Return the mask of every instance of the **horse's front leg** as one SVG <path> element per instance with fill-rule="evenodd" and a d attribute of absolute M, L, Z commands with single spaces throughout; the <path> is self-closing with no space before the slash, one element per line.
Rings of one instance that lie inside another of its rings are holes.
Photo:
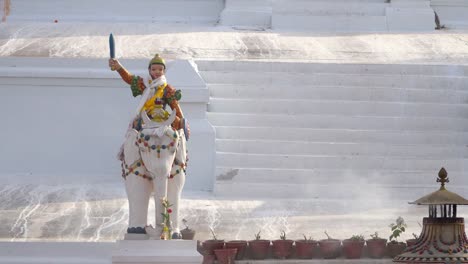
<path fill-rule="evenodd" d="M 124 158 L 122 162 L 122 172 L 125 179 L 125 187 L 128 198 L 129 206 L 129 223 L 125 239 L 144 239 L 148 236 L 141 236 L 146 233 L 145 228 L 147 225 L 147 217 L 149 200 L 153 187 L 150 176 L 143 164 L 137 144 L 137 131 L 132 130 L 128 132 L 126 140 L 124 143 Z"/>

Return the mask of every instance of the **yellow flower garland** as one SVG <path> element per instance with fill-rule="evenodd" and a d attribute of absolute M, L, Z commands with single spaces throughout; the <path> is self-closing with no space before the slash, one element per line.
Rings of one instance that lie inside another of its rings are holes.
<path fill-rule="evenodd" d="M 162 99 L 164 94 L 164 90 L 168 84 L 159 85 L 154 95 L 150 99 L 146 101 L 142 109 L 142 111 L 146 111 L 149 116 L 151 116 L 152 120 L 156 122 L 161 122 L 165 121 L 169 118 L 170 114 L 162 108 L 162 104 L 156 104 L 155 102 L 158 98 L 162 103 Z"/>

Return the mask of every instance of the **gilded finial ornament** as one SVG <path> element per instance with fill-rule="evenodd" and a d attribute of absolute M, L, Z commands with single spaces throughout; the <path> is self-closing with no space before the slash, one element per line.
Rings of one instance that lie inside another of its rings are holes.
<path fill-rule="evenodd" d="M 442 167 L 439 172 L 438 175 L 437 182 L 440 182 L 441 184 L 441 188 L 439 189 L 445 189 L 445 183 L 448 183 L 449 181 L 448 175 L 446 169 Z"/>

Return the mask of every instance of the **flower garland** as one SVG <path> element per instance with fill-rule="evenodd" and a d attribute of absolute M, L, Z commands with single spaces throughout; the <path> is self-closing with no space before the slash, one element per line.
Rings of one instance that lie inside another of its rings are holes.
<path fill-rule="evenodd" d="M 155 144 L 150 145 L 149 143 L 150 137 L 151 139 L 150 135 L 145 135 L 144 133 L 140 133 L 140 138 L 136 141 L 141 144 L 149 150 L 147 151 L 156 150 L 157 152 L 157 157 L 160 158 L 161 149 L 164 150 L 169 148 L 170 147 L 174 147 L 177 138 L 177 134 L 174 132 L 172 136 L 173 139 L 171 143 L 167 145 L 162 144 L 160 145 L 153 145 Z"/>
<path fill-rule="evenodd" d="M 141 177 L 150 181 L 154 180 L 153 179 L 153 178 L 145 173 L 139 173 L 141 172 L 137 169 L 142 166 L 144 170 L 144 164 L 141 158 L 140 158 L 129 166 L 124 162 L 123 161 L 121 166 L 122 168 L 122 176 L 125 180 L 126 178 L 126 177 L 132 173 L 137 176 Z"/>

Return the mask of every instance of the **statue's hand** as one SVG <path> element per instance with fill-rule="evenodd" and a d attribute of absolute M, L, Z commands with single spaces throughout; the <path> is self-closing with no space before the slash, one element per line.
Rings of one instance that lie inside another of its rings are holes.
<path fill-rule="evenodd" d="M 117 59 L 111 58 L 109 60 L 109 66 L 111 69 L 112 70 L 118 70 L 123 67 L 122 66 Z"/>

